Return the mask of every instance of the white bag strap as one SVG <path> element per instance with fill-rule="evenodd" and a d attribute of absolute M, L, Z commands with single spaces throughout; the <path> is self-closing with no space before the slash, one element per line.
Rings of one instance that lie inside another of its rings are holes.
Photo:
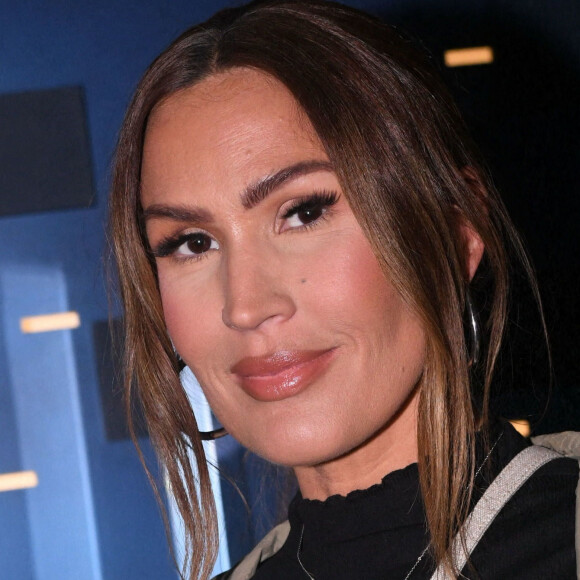
<path fill-rule="evenodd" d="M 523 450 L 513 458 L 494 480 L 477 503 L 463 525 L 464 543 L 462 541 L 460 532 L 455 536 L 451 548 L 456 568 L 462 570 L 470 556 L 485 532 L 498 514 L 509 500 L 537 469 L 561 455 L 544 447 L 533 445 Z M 452 580 L 441 563 L 430 580 Z"/>

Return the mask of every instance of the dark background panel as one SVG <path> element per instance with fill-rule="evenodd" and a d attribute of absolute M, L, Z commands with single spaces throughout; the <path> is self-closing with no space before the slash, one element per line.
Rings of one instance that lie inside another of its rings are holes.
<path fill-rule="evenodd" d="M 577 225 L 580 215 L 580 21 L 580 4 L 574 0 L 558 0 L 548 3 L 541 0 L 499 0 L 473 3 L 444 1 L 407 4 L 382 11 L 382 15 L 419 39 L 430 52 L 447 81 L 484 156 L 496 184 L 533 260 L 537 273 L 551 345 L 551 366 L 534 300 L 520 271 L 513 271 L 513 291 L 509 325 L 494 390 L 493 407 L 496 413 L 511 418 L 524 418 L 531 421 L 537 433 L 580 428 L 580 229 Z M 448 69 L 443 65 L 443 54 L 446 49 L 482 45 L 492 45 L 495 58 L 493 64 Z"/>
<path fill-rule="evenodd" d="M 130 438 L 126 414 L 123 381 L 122 353 L 123 349 L 122 330 L 122 319 L 110 319 L 93 322 L 93 335 L 96 361 L 98 369 L 103 419 L 107 438 L 111 440 L 121 440 Z M 133 426 L 137 437 L 148 437 L 141 408 L 137 400 L 133 400 Z"/>
<path fill-rule="evenodd" d="M 4 215 L 72 208 L 85 208 L 90 205 L 94 197 L 91 159 L 83 99 L 83 90 L 79 87 L 61 88 L 0 95 L 0 198 L 0 215 Z"/>

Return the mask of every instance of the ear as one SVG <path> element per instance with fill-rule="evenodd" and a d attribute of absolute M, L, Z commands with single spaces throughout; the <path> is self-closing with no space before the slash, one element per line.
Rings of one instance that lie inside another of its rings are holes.
<path fill-rule="evenodd" d="M 460 220 L 459 230 L 462 241 L 464 260 L 464 275 L 468 283 L 472 280 L 482 259 L 485 248 L 482 240 L 478 233 L 474 230 L 470 223 L 462 217 Z"/>
<path fill-rule="evenodd" d="M 484 244 L 480 236 L 469 221 L 463 215 L 459 215 L 459 232 L 462 241 L 464 260 L 464 275 L 468 283 L 472 280 L 482 259 L 485 248 Z M 479 210 L 488 213 L 487 198 L 487 192 L 476 170 L 472 167 L 466 166 L 461 169 L 461 175 L 464 181 L 475 195 L 475 199 L 479 201 Z"/>

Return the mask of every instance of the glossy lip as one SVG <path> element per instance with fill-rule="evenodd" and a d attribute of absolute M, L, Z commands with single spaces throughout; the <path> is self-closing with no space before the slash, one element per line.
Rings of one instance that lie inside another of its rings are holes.
<path fill-rule="evenodd" d="M 282 400 L 297 394 L 325 372 L 334 355 L 335 348 L 321 350 L 299 351 L 279 351 L 271 355 L 260 357 L 248 357 L 241 360 L 231 367 L 231 371 L 236 377 L 242 389 L 256 400 L 267 402 Z"/>

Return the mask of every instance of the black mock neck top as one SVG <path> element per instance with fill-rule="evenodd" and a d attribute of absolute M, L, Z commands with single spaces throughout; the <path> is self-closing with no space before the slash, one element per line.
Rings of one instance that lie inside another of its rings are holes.
<path fill-rule="evenodd" d="M 289 507 L 290 535 L 280 551 L 261 564 L 254 576 L 254 580 L 308 580 L 308 575 L 300 565 L 299 560 L 314 580 L 428 580 L 436 567 L 427 549 L 429 539 L 419 487 L 417 463 L 388 474 L 381 483 L 364 490 L 352 492 L 345 497 L 333 496 L 324 501 L 306 500 L 298 494 Z M 578 463 L 572 459 L 555 459 L 540 468 L 511 499 L 494 521 L 472 555 L 472 562 L 481 580 L 548 580 L 576 580 L 576 568 L 574 539 L 576 488 L 578 481 Z M 478 458 L 479 464 L 485 460 L 486 469 L 482 469 L 476 481 L 475 502 L 492 479 L 528 443 L 507 424 L 499 424 L 493 430 L 491 443 L 497 442 L 490 456 Z M 466 568 L 463 572 L 466 577 L 474 580 L 478 577 Z"/>

